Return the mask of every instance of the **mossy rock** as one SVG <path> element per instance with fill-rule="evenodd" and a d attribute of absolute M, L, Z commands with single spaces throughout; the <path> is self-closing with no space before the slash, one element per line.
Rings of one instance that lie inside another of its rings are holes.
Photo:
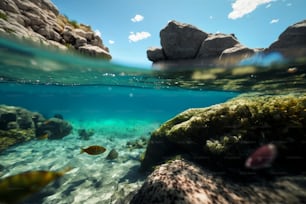
<path fill-rule="evenodd" d="M 306 95 L 291 95 L 268 95 L 264 96 L 256 95 L 245 95 L 228 101 L 224 103 L 205 108 L 191 109 L 185 111 L 165 123 L 152 134 L 143 160 L 141 166 L 143 170 L 147 170 L 156 164 L 163 163 L 164 159 L 177 154 L 189 154 L 191 159 L 205 166 L 211 166 L 223 169 L 229 169 L 236 168 L 243 169 L 245 160 L 255 149 L 264 144 L 273 143 L 277 146 L 279 153 L 275 165 L 280 167 L 289 166 L 296 169 L 300 168 L 305 159 L 303 155 L 306 155 Z"/>
<path fill-rule="evenodd" d="M 22 129 L 24 130 L 16 129 L 13 129 L 9 130 L 0 130 L 0 152 L 4 151 L 6 149 L 11 146 L 27 141 L 28 141 L 35 138 L 35 130 L 33 129 Z"/>

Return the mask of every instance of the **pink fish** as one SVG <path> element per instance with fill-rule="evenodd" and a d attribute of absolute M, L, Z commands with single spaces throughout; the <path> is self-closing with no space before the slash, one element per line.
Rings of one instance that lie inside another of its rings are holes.
<path fill-rule="evenodd" d="M 274 160 L 277 154 L 276 146 L 273 144 L 267 144 L 260 147 L 248 157 L 245 163 L 245 167 L 247 168 L 254 169 L 258 169 L 265 168 L 269 167 Z"/>

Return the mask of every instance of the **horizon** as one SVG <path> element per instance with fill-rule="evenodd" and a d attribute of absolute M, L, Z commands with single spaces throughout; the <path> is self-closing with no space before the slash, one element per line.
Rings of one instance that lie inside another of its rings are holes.
<path fill-rule="evenodd" d="M 90 25 L 97 35 L 101 36 L 104 45 L 108 47 L 113 58 L 111 62 L 139 67 L 151 67 L 152 62 L 147 59 L 146 50 L 150 47 L 161 47 L 159 33 L 172 19 L 182 23 L 190 24 L 208 33 L 223 33 L 227 34 L 234 33 L 240 43 L 250 48 L 266 48 L 279 38 L 278 37 L 285 29 L 293 24 L 306 19 L 306 14 L 302 11 L 306 6 L 306 1 L 300 0 L 215 0 L 193 0 L 192 2 L 183 0 L 179 2 L 172 0 L 157 0 L 153 2 L 142 0 L 107 0 L 102 2 L 98 0 L 91 0 L 87 1 L 75 0 L 72 4 L 67 1 L 55 0 L 51 0 L 58 9 L 61 14 L 66 15 L 71 19 L 83 24 Z"/>

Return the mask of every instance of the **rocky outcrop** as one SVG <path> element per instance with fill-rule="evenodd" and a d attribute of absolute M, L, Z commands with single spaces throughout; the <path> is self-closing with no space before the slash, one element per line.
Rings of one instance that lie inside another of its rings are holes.
<path fill-rule="evenodd" d="M 40 114 L 35 112 L 31 112 L 25 109 L 20 107 L 0 105 L 0 152 L 4 150 L 13 145 L 34 139 L 40 139 L 43 135 L 45 137 L 41 139 L 58 139 L 70 134 L 72 127 L 69 123 L 61 119 L 57 118 L 51 118 L 47 120 Z"/>
<path fill-rule="evenodd" d="M 32 1 L 28 0 L 4 0 L 0 2 L 0 34 L 5 35 L 14 36 L 21 39 L 30 39 L 41 44 L 55 46 L 62 49 L 72 48 L 78 50 L 87 55 L 93 56 L 105 59 L 111 59 L 108 48 L 103 45 L 102 39 L 93 32 L 90 27 L 70 20 L 66 17 L 60 14 L 55 5 L 54 6 L 50 0 L 36 0 Z"/>
<path fill-rule="evenodd" d="M 268 54 L 272 52 L 277 52 L 282 54 L 286 58 L 293 59 L 299 57 L 305 57 L 306 53 L 306 19 L 289 27 L 279 36 L 278 40 L 265 49 L 251 49 L 241 44 L 237 39 L 234 34 L 222 34 L 224 33 L 210 34 L 206 33 L 191 25 L 172 21 L 160 32 L 160 36 L 162 48 L 149 48 L 147 51 L 147 57 L 156 65 L 162 67 L 179 67 L 188 65 L 193 67 L 202 66 L 208 67 L 222 65 L 222 66 L 235 65 L 243 60 L 252 56 L 256 53 L 261 52 Z"/>
<path fill-rule="evenodd" d="M 185 111 L 165 123 L 151 135 L 144 158 L 141 164 L 142 170 L 147 170 L 157 164 L 163 163 L 165 159 L 169 158 L 176 155 L 185 155 L 194 161 L 204 166 L 224 170 L 246 171 L 244 163 L 252 151 L 264 144 L 271 143 L 276 144 L 278 151 L 278 156 L 273 167 L 285 171 L 293 170 L 300 171 L 304 168 L 301 164 L 306 163 L 304 155 L 306 156 L 305 143 L 301 142 L 306 140 L 306 95 L 301 95 L 257 96 L 247 95 L 245 96 L 236 98 L 224 103 L 205 108 L 191 109 Z"/>
<path fill-rule="evenodd" d="M 270 45 L 270 47 L 265 51 L 268 52 L 279 52 L 284 56 L 288 58 L 305 57 L 306 55 L 306 20 L 303 20 L 293 25 L 288 27 L 279 37 L 277 41 Z"/>
<path fill-rule="evenodd" d="M 37 125 L 36 131 L 36 135 L 41 136 L 46 134 L 49 139 L 60 139 L 67 135 L 72 131 L 72 127 L 71 124 L 64 120 L 59 118 L 51 118 Z"/>
<path fill-rule="evenodd" d="M 227 62 L 236 63 L 245 58 L 249 57 L 255 53 L 255 50 L 246 47 L 239 43 L 239 42 L 233 34 L 223 34 L 219 33 L 215 34 L 209 34 L 189 24 L 186 24 L 171 20 L 165 28 L 161 30 L 160 35 L 162 48 L 148 48 L 147 53 L 148 59 L 155 63 L 161 63 L 178 66 L 185 61 L 192 65 L 206 65 L 206 66 L 224 63 L 225 59 Z"/>
<path fill-rule="evenodd" d="M 305 190 L 301 184 L 306 182 L 305 176 L 294 176 L 282 177 L 274 179 L 261 179 L 257 178 L 256 182 L 244 181 L 235 182 L 235 180 L 226 179 L 222 177 L 222 174 L 215 173 L 201 168 L 193 163 L 182 160 L 175 160 L 162 165 L 156 168 L 153 173 L 149 175 L 141 188 L 133 197 L 129 203 L 134 204 L 140 204 L 144 203 L 157 204 L 180 203 L 185 204 L 203 204 L 218 203 L 222 204 L 233 203 L 304 203 L 306 198 Z"/>

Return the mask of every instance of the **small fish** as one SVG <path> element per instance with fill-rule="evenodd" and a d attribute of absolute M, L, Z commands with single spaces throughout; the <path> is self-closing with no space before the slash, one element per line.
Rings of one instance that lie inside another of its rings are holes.
<path fill-rule="evenodd" d="M 245 167 L 251 169 L 260 169 L 270 167 L 272 162 L 273 162 L 277 154 L 277 150 L 275 145 L 273 144 L 268 144 L 260 147 L 248 157 L 245 163 Z"/>
<path fill-rule="evenodd" d="M 9 176 L 0 180 L 0 203 L 16 203 L 20 202 L 31 195 L 39 191 L 51 182 L 60 177 L 64 175 L 64 174 L 72 169 L 71 167 L 67 167 L 67 168 L 61 171 L 30 171 L 22 173 L 15 175 Z"/>
<path fill-rule="evenodd" d="M 93 155 L 97 155 L 105 152 L 106 150 L 107 149 L 101 146 L 93 145 L 95 146 L 90 146 L 86 148 L 85 149 L 81 148 L 81 152 L 80 152 L 81 154 L 85 152 L 88 154 Z"/>

